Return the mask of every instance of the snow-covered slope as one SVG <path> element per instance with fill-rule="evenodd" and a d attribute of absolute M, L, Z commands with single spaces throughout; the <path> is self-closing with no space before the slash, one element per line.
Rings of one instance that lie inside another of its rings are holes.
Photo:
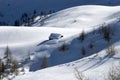
<path fill-rule="evenodd" d="M 28 15 L 32 15 L 34 10 L 37 10 L 37 16 L 40 12 L 41 11 L 46 11 L 48 12 L 49 10 L 56 11 L 70 7 L 82 5 L 87 5 L 85 4 L 90 5 L 118 5 L 120 4 L 120 0 L 51 0 L 53 1 L 47 0 L 0 0 L 0 22 L 4 22 L 4 21 L 10 25 L 13 25 L 15 20 L 20 18 L 23 13 L 27 13 Z"/>
<path fill-rule="evenodd" d="M 14 55 L 15 53 L 16 55 L 16 57 L 19 58 L 19 57 L 22 58 L 23 56 L 27 56 L 29 51 L 30 51 L 31 54 L 33 50 L 34 53 L 35 49 L 33 48 L 36 48 L 38 44 L 42 43 L 41 42 L 49 40 L 49 37 L 52 32 L 59 33 L 63 34 L 64 36 L 64 38 L 62 39 L 64 39 L 76 34 L 77 31 L 78 33 L 78 30 L 74 29 L 75 30 L 66 29 L 58 28 L 42 27 L 30 27 L 32 28 L 26 27 L 0 27 L 0 45 L 1 43 L 0 47 L 0 51 L 2 51 L 2 55 L 3 54 L 7 46 L 10 47 L 10 48 Z M 23 54 L 21 55 L 18 54 Z"/>
<path fill-rule="evenodd" d="M 6 47 L 8 46 L 9 47 L 11 51 L 13 56 L 19 59 L 23 59 L 22 65 L 27 66 L 28 66 L 30 71 L 37 71 L 35 72 L 29 72 L 24 75 L 18 75 L 20 76 L 14 78 L 14 80 L 33 80 L 37 79 L 39 80 L 43 79 L 48 80 L 61 80 L 61 76 L 64 80 L 68 79 L 71 80 L 76 80 L 74 76 L 74 67 L 78 67 L 79 71 L 80 70 L 87 75 L 86 76 L 90 78 L 90 80 L 97 80 L 95 79 L 102 80 L 105 76 L 101 74 L 103 74 L 107 72 L 110 64 L 118 62 L 120 58 L 119 48 L 120 34 L 120 18 L 119 20 L 120 7 L 118 6 L 114 7 L 96 6 L 78 6 L 55 13 L 46 18 L 45 17 L 42 21 L 38 20 L 34 25 L 34 26 L 38 26 L 40 22 L 43 22 L 42 27 L 1 27 L 0 30 L 0 50 L 2 57 Z M 110 40 L 109 45 L 107 41 L 103 38 L 103 34 L 101 34 L 100 30 L 101 30 L 100 26 L 108 26 L 113 31 L 110 35 Z M 117 52 L 114 56 L 108 55 L 106 53 L 105 49 L 110 45 L 114 45 Z M 56 40 L 48 40 L 49 36 L 52 33 L 58 33 L 63 35 L 63 38 Z M 41 64 L 44 58 L 45 57 L 47 58 L 48 66 L 50 67 L 52 68 L 47 68 L 42 70 L 38 70 L 42 68 Z M 85 38 L 82 42 L 79 38 L 80 33 L 84 30 L 86 36 Z M 36 57 L 31 60 L 26 60 L 30 51 L 34 57 Z M 61 51 L 61 45 L 64 44 L 68 47 L 67 48 L 66 50 Z M 82 54 L 81 50 L 84 46 L 86 54 Z M 94 46 L 93 49 L 90 49 L 90 46 L 91 42 Z M 94 75 L 95 76 L 96 72 L 100 73 L 93 79 Z M 52 67 L 50 66 L 56 66 L 54 65 L 58 65 L 60 66 Z M 63 64 L 62 66 L 58 64 Z M 103 69 L 107 68 L 107 70 Z M 62 63 L 68 63 L 66 64 Z"/>
<path fill-rule="evenodd" d="M 96 54 L 89 57 L 84 58 L 73 62 L 62 65 L 60 65 L 53 67 L 40 70 L 39 70 L 35 72 L 26 73 L 25 75 L 21 75 L 17 77 L 14 79 L 12 80 L 22 80 L 20 79 L 24 80 L 22 79 L 29 80 L 27 79 L 32 80 L 49 80 L 47 79 L 52 80 L 62 80 L 60 79 L 65 80 L 67 79 L 72 80 L 78 80 L 75 75 L 76 72 L 75 69 L 76 68 L 85 75 L 85 77 L 89 79 L 90 80 L 106 80 L 107 78 L 107 74 L 109 70 L 113 65 L 114 64 L 119 64 L 120 56 L 120 54 L 118 54 L 115 56 L 114 57 L 106 56 L 106 53 L 104 49 L 103 51 L 102 51 L 96 55 Z M 120 48 L 119 46 L 115 46 L 117 47 L 117 50 L 119 50 Z M 97 57 L 94 57 L 95 56 Z"/>
<path fill-rule="evenodd" d="M 120 27 L 120 23 L 117 18 L 116 20 L 113 21 L 109 23 L 109 27 L 111 27 L 115 32 L 113 36 L 110 38 L 112 38 L 109 44 L 103 39 L 102 35 L 98 33 L 94 34 L 93 32 L 87 33 L 87 35 L 86 39 L 82 42 L 78 41 L 77 36 L 75 37 L 67 38 L 69 39 L 65 40 L 67 44 L 69 41 L 69 49 L 67 51 L 63 52 L 59 52 L 56 50 L 52 52 L 51 53 L 50 60 L 48 57 L 48 62 L 52 61 L 52 63 L 56 63 L 60 61 L 66 61 L 67 58 L 69 58 L 68 60 L 72 57 L 76 56 L 76 59 L 81 56 L 80 48 L 78 47 L 84 46 L 86 50 L 86 54 L 90 54 L 90 48 L 89 50 L 88 45 L 92 39 L 93 42 L 95 47 L 94 48 L 94 53 L 96 53 L 88 57 L 85 57 L 81 59 L 71 62 L 53 67 L 48 68 L 36 71 L 37 72 L 31 72 L 27 73 L 24 75 L 19 75 L 19 76 L 14 78 L 13 80 L 19 80 L 23 79 L 28 80 L 42 80 L 42 79 L 46 80 L 50 79 L 49 80 L 67 80 L 65 79 L 74 80 L 78 80 L 75 75 L 76 71 L 75 70 L 76 68 L 85 75 L 85 77 L 89 79 L 90 80 L 106 80 L 107 78 L 108 73 L 111 68 L 114 64 L 117 65 L 119 64 L 120 58 L 120 51 L 119 53 L 120 47 L 120 39 L 119 34 L 120 36 L 120 30 L 119 25 Z M 111 55 L 106 52 L 107 47 L 111 45 L 114 46 L 115 51 L 115 55 Z M 48 47 L 48 49 L 52 49 L 52 47 Z M 71 38 L 74 38 L 72 40 L 71 42 Z M 43 46 L 41 45 L 43 48 L 44 46 L 43 44 Z M 55 46 L 54 49 L 56 49 Z M 49 50 L 48 50 L 49 52 L 51 51 Z M 73 54 L 75 55 L 70 55 Z M 97 29 L 96 31 L 98 31 Z M 106 49 L 105 47 L 106 45 Z M 98 49 L 98 53 L 97 51 Z M 52 60 L 51 58 L 52 56 Z"/>
<path fill-rule="evenodd" d="M 114 7 L 102 6 L 90 5 L 86 5 L 88 6 L 80 6 L 74 7 L 60 11 L 49 16 L 41 20 L 42 19 L 35 21 L 37 22 L 32 25 L 35 26 L 45 26 L 54 27 L 69 28 L 81 28 L 85 29 L 84 28 L 88 29 L 89 28 L 94 28 L 90 26 L 95 26 L 103 23 L 114 19 L 119 17 L 120 15 L 120 9 L 119 9 L 120 7 L 118 6 Z"/>

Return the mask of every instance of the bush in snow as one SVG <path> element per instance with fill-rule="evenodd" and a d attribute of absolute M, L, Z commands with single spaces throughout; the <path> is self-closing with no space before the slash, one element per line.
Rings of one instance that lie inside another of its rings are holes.
<path fill-rule="evenodd" d="M 0 58 L 0 80 L 3 78 L 3 75 L 5 71 L 5 66 L 2 60 Z"/>
<path fill-rule="evenodd" d="M 11 66 L 11 71 L 14 75 L 18 75 L 19 73 L 18 68 L 17 70 L 18 66 L 18 63 L 16 59 L 12 61 Z"/>
<path fill-rule="evenodd" d="M 112 56 L 116 54 L 116 52 L 114 46 L 111 46 L 106 49 L 106 53 L 109 55 L 113 55 Z"/>
<path fill-rule="evenodd" d="M 17 71 L 18 65 L 18 63 L 16 59 L 13 59 L 11 51 L 9 47 L 7 45 L 7 47 L 4 54 L 5 54 L 4 60 L 6 60 L 4 62 L 5 66 L 4 64 L 5 69 L 4 76 L 11 74 L 18 75 L 18 69 Z"/>
<path fill-rule="evenodd" d="M 109 71 L 108 74 L 107 79 L 105 80 L 120 80 L 120 62 L 118 66 L 115 66 L 113 64 Z"/>
<path fill-rule="evenodd" d="M 78 38 L 80 41 L 84 41 L 84 40 L 86 36 L 84 30 L 83 30 L 81 34 L 80 34 Z"/>
<path fill-rule="evenodd" d="M 84 56 L 86 53 L 85 48 L 83 46 L 81 49 L 81 54 Z"/>
<path fill-rule="evenodd" d="M 78 68 L 74 68 L 75 72 L 74 71 L 76 79 L 79 80 L 88 80 L 83 73 L 78 70 Z"/>
<path fill-rule="evenodd" d="M 68 45 L 64 43 L 64 44 L 61 45 L 61 47 L 59 47 L 59 51 L 64 51 L 68 50 Z"/>
<path fill-rule="evenodd" d="M 12 59 L 12 54 L 9 47 L 7 45 L 7 47 L 4 54 L 6 56 L 4 57 L 6 60 L 6 67 L 10 66 L 11 63 L 13 58 Z"/>
<path fill-rule="evenodd" d="M 103 36 L 103 37 L 107 42 L 111 42 L 110 41 L 112 37 L 113 34 L 114 36 L 114 31 L 110 26 L 103 24 L 100 30 L 100 32 Z"/>
<path fill-rule="evenodd" d="M 90 49 L 91 54 L 95 53 L 94 52 L 94 45 L 92 40 L 88 46 Z"/>
<path fill-rule="evenodd" d="M 47 57 L 44 57 L 42 61 L 41 68 L 47 68 L 48 66 L 48 64 Z"/>

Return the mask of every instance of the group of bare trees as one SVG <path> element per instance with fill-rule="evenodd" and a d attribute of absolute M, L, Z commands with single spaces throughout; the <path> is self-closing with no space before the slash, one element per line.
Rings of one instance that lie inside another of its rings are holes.
<path fill-rule="evenodd" d="M 106 50 L 106 53 L 114 55 L 116 52 L 114 46 L 111 46 L 111 44 L 110 44 L 113 36 L 115 35 L 115 29 L 111 27 L 111 26 L 104 23 L 104 24 L 101 25 L 103 26 L 99 26 L 101 27 L 97 30 L 92 31 L 95 33 L 93 35 L 97 33 L 98 34 L 100 34 L 107 43 L 107 46 L 109 46 Z M 78 38 L 82 43 L 83 43 L 87 37 L 87 35 L 84 30 L 80 33 L 80 34 Z M 88 43 L 88 47 L 89 49 L 91 54 L 95 53 L 95 49 L 94 51 L 95 46 L 94 41 L 90 41 L 89 45 Z M 82 46 L 81 49 L 81 54 L 84 56 L 86 54 L 86 50 L 84 46 Z"/>
<path fill-rule="evenodd" d="M 18 75 L 18 72 L 19 74 L 17 67 L 18 69 L 18 63 L 16 59 L 13 59 L 12 54 L 9 47 L 7 47 L 5 51 L 3 59 L 0 59 L 0 79 L 1 79 L 8 76 L 10 74 Z"/>
<path fill-rule="evenodd" d="M 107 46 L 108 46 L 106 49 L 106 54 L 112 56 L 113 56 L 117 53 L 114 46 L 111 46 L 111 41 L 113 36 L 115 36 L 115 29 L 114 29 L 109 25 L 103 24 L 99 29 L 98 31 L 97 29 L 97 34 L 98 32 L 101 36 L 102 34 L 103 40 L 105 40 L 107 42 Z M 112 65 L 112 66 L 109 70 L 107 76 L 106 75 L 104 80 L 120 80 L 120 62 L 119 65 L 115 66 L 116 65 Z M 86 80 L 84 74 L 77 69 L 75 69 L 75 76 L 77 80 Z M 85 32 L 83 31 L 82 31 L 78 39 L 82 42 L 85 40 L 86 36 Z M 91 54 L 94 53 L 94 43 L 95 42 L 91 41 L 88 46 L 90 50 Z M 81 47 L 81 54 L 83 55 L 87 54 L 86 53 L 85 47 Z"/>
<path fill-rule="evenodd" d="M 110 65 L 110 67 L 108 71 L 106 71 L 106 75 L 103 75 L 103 80 L 120 80 L 120 62 L 116 65 L 114 64 Z M 84 73 L 80 71 L 79 70 L 78 68 L 74 68 L 75 72 L 74 71 L 75 77 L 76 79 L 79 80 L 90 80 L 90 79 L 86 77 Z M 93 78 L 94 80 L 94 77 Z M 96 80 L 97 80 L 97 79 L 96 78 Z"/>

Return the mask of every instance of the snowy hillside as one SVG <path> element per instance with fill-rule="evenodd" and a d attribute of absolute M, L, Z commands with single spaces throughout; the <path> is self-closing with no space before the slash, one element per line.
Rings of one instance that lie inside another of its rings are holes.
<path fill-rule="evenodd" d="M 80 80 L 76 78 L 75 75 L 75 68 L 79 68 L 77 69 L 81 72 L 83 72 L 81 73 L 85 75 L 85 78 L 88 78 L 88 80 L 106 80 L 107 76 L 107 74 L 110 68 L 112 67 L 113 63 L 115 64 L 119 64 L 120 56 L 120 54 L 115 55 L 117 56 L 112 57 L 106 56 L 106 53 L 104 49 L 103 51 L 102 51 L 96 56 L 96 54 L 89 57 L 84 58 L 73 62 L 62 65 L 55 66 L 55 67 L 48 68 L 36 71 L 37 72 L 30 72 L 24 75 L 21 75 L 17 77 L 14 79 L 12 80 L 22 80 L 20 79 L 24 80 L 22 79 L 29 80 L 27 79 L 32 80 L 44 80 L 42 79 L 47 80 L 62 80 L 60 79 L 65 80 L 67 79 L 72 80 Z M 119 46 L 115 46 L 117 47 L 117 50 L 119 50 L 120 48 Z M 96 57 L 94 57 L 95 55 Z"/>
<path fill-rule="evenodd" d="M 119 6 L 115 7 L 100 6 L 88 5 L 86 6 L 82 6 L 74 7 L 60 11 L 49 16 L 41 20 L 42 19 L 35 21 L 37 22 L 32 25 L 35 26 L 45 26 L 54 27 L 69 28 L 80 28 L 85 29 L 92 28 L 94 28 L 90 26 L 95 26 L 100 24 L 104 24 L 102 23 L 110 21 L 116 18 L 119 18 L 120 14 L 119 10 L 120 11 L 119 7 L 120 8 Z"/>
<path fill-rule="evenodd" d="M 52 61 L 52 63 L 58 63 L 66 61 L 68 58 L 71 59 L 75 57 L 76 55 L 76 59 L 81 57 L 85 57 L 84 58 L 71 62 L 64 64 L 53 67 L 48 68 L 40 70 L 33 72 L 26 73 L 25 75 L 20 75 L 12 80 L 16 80 L 26 79 L 33 80 L 43 80 L 41 79 L 48 80 L 48 79 L 51 80 L 55 79 L 59 80 L 63 79 L 64 80 L 68 79 L 71 80 L 80 80 L 75 77 L 75 72 L 76 74 L 75 68 L 76 68 L 85 75 L 85 77 L 89 79 L 90 80 L 106 80 L 108 74 L 107 74 L 112 66 L 115 64 L 116 65 L 118 65 L 120 60 L 120 55 L 119 51 L 120 49 L 119 44 L 120 36 L 120 30 L 119 25 L 120 27 L 120 23 L 117 18 L 116 20 L 113 21 L 109 23 L 110 27 L 115 31 L 114 35 L 110 37 L 112 38 L 109 45 L 107 42 L 98 31 L 100 29 L 96 29 L 96 33 L 94 35 L 94 33 L 92 30 L 89 34 L 88 32 L 87 35 L 84 41 L 83 42 L 79 41 L 77 36 L 73 37 L 67 38 L 69 39 L 65 40 L 67 44 L 68 42 L 69 44 L 69 49 L 63 52 L 59 52 L 58 49 L 50 53 L 54 55 L 52 55 L 48 58 L 48 62 Z M 92 41 L 93 41 L 94 47 L 94 53 L 96 53 L 88 57 L 82 56 L 80 49 L 81 46 L 84 46 L 86 51 L 86 55 L 91 54 L 91 52 L 88 46 L 88 44 Z M 113 45 L 115 50 L 115 55 L 114 53 L 110 54 L 109 55 L 106 51 L 108 48 L 108 46 L 112 44 Z M 51 48 L 52 50 L 52 47 L 48 47 L 48 48 L 49 53 Z M 46 45 L 40 45 L 43 47 Z M 53 48 L 56 49 L 56 47 Z M 40 59 L 39 62 L 40 64 Z M 70 39 L 72 38 L 72 40 Z M 46 44 L 48 44 L 47 42 Z M 53 43 L 52 45 L 54 45 Z M 106 45 L 107 47 L 105 47 Z"/>
<path fill-rule="evenodd" d="M 91 51 L 89 47 L 88 47 L 90 42 L 93 41 L 94 48 L 94 52 L 95 54 L 92 53 L 92 55 L 88 57 L 85 57 L 81 59 L 68 63 L 60 65 L 53 67 L 48 68 L 36 71 L 37 72 L 31 72 L 27 73 L 24 75 L 20 75 L 12 80 L 19 80 L 23 79 L 28 80 L 43 80 L 41 79 L 48 80 L 69 80 L 79 80 L 81 79 L 77 79 L 76 75 L 77 73 L 76 69 L 86 76 L 84 77 L 89 79 L 86 80 L 109 80 L 108 77 L 108 73 L 112 66 L 114 65 L 118 65 L 120 60 L 120 54 L 119 52 L 120 48 L 119 44 L 120 38 L 120 27 L 119 29 L 120 23 L 118 19 L 115 20 L 109 23 L 109 27 L 113 29 L 114 35 L 111 36 L 110 44 L 108 45 L 107 41 L 106 41 L 98 31 L 99 31 L 99 28 L 95 30 L 97 31 L 94 33 L 94 31 L 90 31 L 90 33 L 87 33 L 87 35 L 84 41 L 82 42 L 79 41 L 77 35 L 76 37 L 71 37 L 64 41 L 69 44 L 69 48 L 63 52 L 59 52 L 58 50 L 52 51 L 51 53 L 49 49 L 53 49 L 50 47 L 48 47 L 48 51 L 53 55 L 50 56 L 50 60 L 48 57 L 48 62 L 52 61 L 52 63 L 51 64 L 55 62 L 55 63 L 59 62 L 58 63 L 62 62 L 67 61 L 67 58 L 72 59 L 76 56 L 76 60 L 79 56 L 79 58 L 83 57 L 82 54 L 82 52 L 80 52 L 80 47 L 84 46 L 86 51 L 85 55 L 91 54 Z M 113 53 L 107 53 L 108 47 L 108 46 L 112 45 L 114 46 L 115 54 Z M 41 44 L 42 48 L 44 45 L 42 46 Z M 72 40 L 70 39 L 72 38 Z M 55 47 L 54 49 L 56 49 Z M 73 54 L 75 55 L 72 55 Z"/>
<path fill-rule="evenodd" d="M 28 69 L 28 73 L 27 71 L 25 75 L 21 74 L 14 78 L 13 76 L 13 80 L 43 80 L 41 79 L 48 80 L 61 80 L 61 78 L 64 80 L 77 80 L 74 74 L 74 68 L 77 67 L 85 76 L 91 80 L 104 80 L 104 79 L 107 74 L 106 74 L 113 63 L 118 64 L 120 57 L 119 49 L 120 49 L 119 45 L 120 37 L 120 17 L 119 19 L 120 13 L 120 6 L 109 7 L 103 6 L 88 5 L 86 6 L 79 6 L 63 10 L 55 13 L 41 20 L 36 20 L 36 22 L 31 26 L 42 26 L 40 27 L 0 27 L 0 48 L 1 56 L 3 59 L 6 48 L 7 47 L 9 47 L 12 53 L 13 57 L 21 61 L 22 65 Z M 51 33 L 57 33 L 63 35 L 63 37 L 59 39 L 48 40 Z M 108 51 L 110 50 L 108 49 L 113 49 L 112 53 Z M 49 68 L 43 69 L 41 69 L 46 67 L 50 67 Z M 46 62 L 46 64 L 43 63 Z"/>
<path fill-rule="evenodd" d="M 64 35 L 64 38 L 62 39 L 67 38 L 77 33 L 74 32 L 78 31 L 77 32 L 79 31 L 75 29 L 74 30 L 66 29 L 58 28 L 40 27 L 35 27 L 31 28 L 27 27 L 0 27 L 0 38 L 1 36 L 0 41 L 0 52 L 1 50 L 3 54 L 4 53 L 4 49 L 5 50 L 7 46 L 9 46 L 12 52 L 17 55 L 16 57 L 19 58 L 21 56 L 21 57 L 26 56 L 27 56 L 29 49 L 31 53 L 32 52 L 36 51 L 33 49 L 36 48 L 38 44 L 42 43 L 41 42 L 49 40 L 49 35 L 53 32 L 60 33 Z M 21 55 L 19 55 L 18 57 L 18 54 L 23 54 Z"/>
<path fill-rule="evenodd" d="M 4 24 L 5 23 L 9 25 L 13 25 L 15 20 L 18 20 L 19 18 L 19 21 L 23 13 L 27 13 L 29 16 L 32 15 L 34 10 L 38 11 L 37 12 L 37 15 L 39 15 L 41 11 L 49 12 L 50 10 L 54 12 L 55 11 L 61 10 L 67 8 L 75 6 L 84 5 L 110 5 L 108 6 L 114 5 L 118 5 L 120 4 L 120 0 L 51 0 L 53 1 L 47 0 L 0 0 L 0 22 Z"/>

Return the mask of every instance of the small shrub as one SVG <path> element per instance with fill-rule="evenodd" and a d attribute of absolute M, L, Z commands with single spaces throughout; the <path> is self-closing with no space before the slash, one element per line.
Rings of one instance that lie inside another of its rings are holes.
<path fill-rule="evenodd" d="M 3 77 L 3 75 L 5 71 L 5 67 L 3 62 L 0 58 L 0 79 L 4 78 Z"/>
<path fill-rule="evenodd" d="M 91 54 L 95 53 L 94 52 L 94 45 L 92 40 L 88 46 L 90 49 Z"/>
<path fill-rule="evenodd" d="M 85 48 L 83 46 L 81 49 L 81 54 L 84 56 L 86 53 Z"/>
<path fill-rule="evenodd" d="M 68 50 L 68 45 L 64 43 L 60 48 L 59 46 L 59 51 L 64 51 Z"/>
<path fill-rule="evenodd" d="M 105 80 L 120 80 L 120 64 L 119 62 L 119 66 L 114 66 L 113 64 L 108 73 L 107 79 Z"/>
<path fill-rule="evenodd" d="M 41 64 L 41 68 L 47 68 L 48 66 L 48 62 L 46 57 L 44 57 Z"/>
<path fill-rule="evenodd" d="M 19 73 L 18 68 L 17 70 L 18 66 L 18 63 L 16 59 L 13 61 L 12 60 L 11 67 L 11 72 L 17 76 Z"/>
<path fill-rule="evenodd" d="M 105 27 L 103 32 L 103 36 L 106 41 L 110 42 L 111 38 L 110 33 L 110 28 Z"/>
<path fill-rule="evenodd" d="M 84 41 L 86 36 L 84 31 L 83 30 L 78 39 L 82 42 L 83 41 Z"/>
<path fill-rule="evenodd" d="M 92 41 L 91 43 L 90 41 L 89 48 L 92 49 L 93 49 L 94 46 Z"/>
<path fill-rule="evenodd" d="M 88 80 L 82 72 L 81 72 L 76 68 L 74 68 L 75 72 L 75 76 L 77 80 Z"/>
<path fill-rule="evenodd" d="M 112 35 L 114 35 L 114 30 L 109 26 L 104 24 L 104 26 L 103 24 L 100 30 L 101 35 L 102 34 L 104 39 L 108 42 L 110 42 L 111 38 L 112 40 Z"/>
<path fill-rule="evenodd" d="M 106 49 L 106 53 L 109 55 L 113 55 L 112 56 L 116 54 L 115 48 L 112 46 L 111 46 Z"/>

